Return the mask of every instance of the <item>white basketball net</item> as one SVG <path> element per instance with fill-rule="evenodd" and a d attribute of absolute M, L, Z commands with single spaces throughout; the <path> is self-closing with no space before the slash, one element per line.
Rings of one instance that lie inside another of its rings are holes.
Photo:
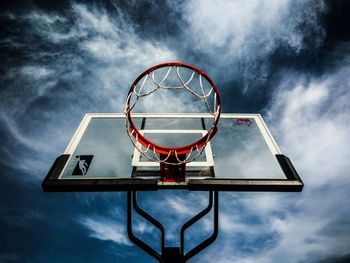
<path fill-rule="evenodd" d="M 160 158 L 160 154 L 155 151 L 155 147 L 149 144 L 145 148 L 138 140 L 138 135 L 135 129 L 132 129 L 127 117 L 126 120 L 126 129 L 131 141 L 136 149 L 144 156 L 154 162 L 163 163 L 174 165 L 178 165 L 191 162 L 203 153 L 205 147 L 209 141 L 214 130 L 214 125 L 218 120 L 220 113 L 220 106 L 218 102 L 217 94 L 211 84 L 209 91 L 205 91 L 202 78 L 202 74 L 193 70 L 193 71 L 188 80 L 184 80 L 180 73 L 181 66 L 167 66 L 168 68 L 166 72 L 159 82 L 155 78 L 155 73 L 157 69 L 145 75 L 135 86 L 133 90 L 129 93 L 125 107 L 125 114 L 127 115 L 133 109 L 140 98 L 147 96 L 159 90 L 178 90 L 183 89 L 187 91 L 198 99 L 203 101 L 209 113 L 213 116 L 213 120 L 211 128 L 207 132 L 209 133 L 203 147 L 193 146 L 184 160 L 180 160 L 176 150 L 170 150 L 165 158 Z M 176 68 L 176 75 L 179 82 L 179 86 L 168 86 L 164 84 L 174 68 Z M 200 93 L 191 88 L 191 84 L 197 79 L 200 89 Z M 144 89 L 145 85 L 150 78 L 154 86 L 146 91 Z M 174 155 L 178 163 L 167 162 L 170 156 Z M 208 99 L 213 94 L 213 107 L 211 108 Z M 131 99 L 134 95 L 134 101 L 130 106 Z"/>

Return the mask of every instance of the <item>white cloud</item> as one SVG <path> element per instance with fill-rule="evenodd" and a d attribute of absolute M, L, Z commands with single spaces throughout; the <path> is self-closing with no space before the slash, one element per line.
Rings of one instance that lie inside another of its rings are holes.
<path fill-rule="evenodd" d="M 79 220 L 79 223 L 85 227 L 89 230 L 89 236 L 98 239 L 106 241 L 111 241 L 117 243 L 117 244 L 126 245 L 130 246 L 131 244 L 126 234 L 125 228 L 124 224 L 121 225 L 110 221 L 105 219 L 91 218 L 83 218 Z"/>
<path fill-rule="evenodd" d="M 321 84 L 312 84 L 307 87 L 300 85 L 296 86 L 293 90 L 285 92 L 283 99 L 277 103 L 283 103 L 286 107 L 285 112 L 288 113 L 288 117 L 297 118 L 304 117 L 305 114 L 310 114 L 313 116 L 315 115 L 314 111 L 317 110 L 327 98 L 329 94 L 328 93 L 328 88 Z M 285 123 L 282 124 L 288 124 L 288 120 L 284 119 Z"/>
<path fill-rule="evenodd" d="M 308 47 L 317 48 L 322 42 L 325 36 L 325 32 L 319 23 L 319 16 L 326 10 L 323 1 L 295 1 L 291 0 L 283 1 L 276 0 L 272 1 L 257 1 L 227 0 L 209 1 L 193 0 L 191 1 L 184 1 L 181 6 L 177 3 L 172 6 L 181 14 L 186 23 L 180 25 L 183 29 L 184 34 L 193 49 L 202 53 L 204 58 L 212 62 L 206 67 L 211 67 L 210 71 L 219 76 L 224 80 L 231 80 L 233 74 L 237 78 L 242 77 L 246 90 L 256 88 L 252 85 L 264 83 L 268 77 L 271 62 L 268 58 L 281 47 L 292 54 L 299 54 L 303 49 Z"/>
<path fill-rule="evenodd" d="M 86 5 L 78 4 L 74 4 L 72 7 L 77 16 L 79 20 L 77 25 L 80 30 L 84 31 L 84 33 L 89 32 L 87 31 L 92 31 L 93 33 L 98 32 L 103 35 L 110 37 L 116 36 L 118 29 L 111 20 L 107 13 L 103 10 L 99 10 L 93 7 L 92 6 L 93 11 L 89 10 Z"/>
<path fill-rule="evenodd" d="M 20 163 L 14 160 L 16 155 L 13 148 L 6 149 L 6 156 L 11 159 L 8 163 L 21 170 L 37 175 L 40 179 L 49 167 L 53 157 L 59 155 L 64 146 L 68 142 L 82 115 L 88 111 L 123 111 L 127 92 L 132 82 L 141 71 L 154 64 L 170 60 L 176 60 L 176 54 L 163 45 L 143 39 L 135 33 L 133 26 L 120 10 L 116 10 L 115 16 L 111 16 L 105 9 L 81 4 L 72 4 L 71 19 L 67 19 L 53 12 L 45 13 L 35 10 L 24 16 L 13 15 L 19 22 L 27 25 L 23 29 L 27 36 L 23 39 L 9 37 L 4 44 L 14 46 L 25 46 L 30 42 L 30 46 L 22 50 L 27 52 L 28 60 L 17 66 L 8 70 L 4 78 L 10 85 L 1 90 L 1 110 L 0 119 L 4 124 L 9 136 L 25 148 L 35 152 L 30 154 L 22 154 Z M 37 155 L 45 155 L 39 162 Z M 37 176 L 27 177 L 37 180 Z"/>
<path fill-rule="evenodd" d="M 279 92 L 272 104 L 272 108 L 269 113 L 271 118 L 275 123 L 272 128 L 278 136 L 277 138 L 281 143 L 282 148 L 291 155 L 297 166 L 301 166 L 305 174 L 304 179 L 309 186 L 319 186 L 330 182 L 347 174 L 350 151 L 347 144 L 350 132 L 350 126 L 348 125 L 350 118 L 350 105 L 349 78 L 350 68 L 346 67 L 322 80 L 312 80 L 309 84 L 305 85 L 296 84 L 296 86 L 290 90 L 283 87 Z M 346 84 L 343 87 L 339 86 L 339 80 Z M 317 172 L 317 180 L 314 179 Z"/>
<path fill-rule="evenodd" d="M 180 215 L 191 215 L 192 211 L 191 207 L 190 209 L 191 200 L 184 200 L 183 196 L 169 195 L 167 196 L 166 197 L 166 207 L 169 207 L 169 209 L 175 212 Z"/>
<path fill-rule="evenodd" d="M 134 231 L 139 233 L 142 234 L 147 233 L 151 233 L 153 229 L 148 225 L 144 222 L 138 222 L 134 227 Z"/>
<path fill-rule="evenodd" d="M 217 250 L 222 251 L 216 257 L 216 262 L 241 262 L 245 263 L 258 262 L 266 263 L 281 262 L 291 263 L 300 262 L 316 262 L 348 253 L 350 240 L 349 223 L 350 206 L 346 197 L 350 186 L 348 176 L 350 168 L 349 160 L 350 156 L 349 138 L 350 130 L 350 67 L 346 64 L 321 77 L 311 79 L 306 76 L 289 73 L 284 81 L 278 88 L 270 104 L 266 120 L 282 150 L 292 161 L 304 182 L 305 186 L 302 193 L 234 193 L 221 194 L 220 219 L 220 238 L 212 247 L 212 251 L 208 250 L 197 258 L 203 262 L 212 262 L 212 254 Z"/>
<path fill-rule="evenodd" d="M 350 122 L 350 68 L 346 66 L 320 79 L 313 79 L 307 83 L 295 81 L 294 87 L 281 86 L 274 99 L 269 113 L 272 129 L 286 154 L 290 156 L 305 184 L 304 192 L 298 195 L 276 196 L 269 198 L 273 205 L 264 209 L 264 213 L 259 212 L 261 208 L 256 210 L 256 206 L 265 207 L 254 197 L 250 200 L 250 204 L 255 204 L 252 208 L 262 216 L 270 218 L 269 222 L 264 226 L 271 230 L 279 233 L 280 239 L 274 248 L 270 249 L 259 255 L 254 255 L 241 262 L 252 262 L 257 260 L 261 262 L 288 262 L 300 262 L 309 259 L 315 260 L 324 258 L 334 255 L 341 255 L 348 252 L 349 237 L 349 229 L 337 230 L 338 226 L 347 216 L 349 209 L 344 198 L 348 193 L 349 182 L 348 178 L 350 150 L 349 146 Z M 282 218 L 273 216 L 274 211 L 285 211 Z"/>
<path fill-rule="evenodd" d="M 21 72 L 22 74 L 27 76 L 28 77 L 33 78 L 37 80 L 45 78 L 51 76 L 54 72 L 54 71 L 43 66 L 28 65 L 23 67 L 22 66 Z"/>
<path fill-rule="evenodd" d="M 239 56 L 244 56 L 254 51 L 259 53 L 253 54 L 265 53 L 275 49 L 278 45 L 283 44 L 298 52 L 303 48 L 304 34 L 298 27 L 303 23 L 312 30 L 316 28 L 322 32 L 316 20 L 318 12 L 323 11 L 325 8 L 322 2 L 317 3 L 305 1 L 271 1 L 267 2 L 253 1 L 244 1 L 238 0 L 234 1 L 222 0 L 211 2 L 207 2 L 195 0 L 193 1 L 187 1 L 183 9 L 184 17 L 189 23 L 189 29 L 194 39 L 197 40 L 195 47 L 205 50 L 207 52 L 215 52 L 215 48 L 224 46 L 229 48 L 230 55 Z M 322 33 L 319 37 L 322 39 Z M 221 55 L 227 56 L 227 53 Z"/>
<path fill-rule="evenodd" d="M 110 39 L 96 38 L 93 40 L 88 41 L 82 43 L 82 47 L 92 54 L 94 56 L 98 58 L 100 58 L 107 61 L 111 59 L 112 58 L 123 55 L 117 44 L 117 43 Z"/>
<path fill-rule="evenodd" d="M 93 8 L 88 8 L 82 5 L 74 5 L 73 8 L 75 15 L 76 31 L 82 36 L 88 36 L 82 38 L 79 45 L 81 49 L 88 52 L 88 54 L 104 63 L 97 68 L 93 67 L 95 77 L 99 84 L 99 89 L 95 90 L 97 94 L 109 94 L 108 99 L 113 110 L 123 111 L 125 101 L 127 92 L 132 82 L 142 71 L 155 64 L 171 60 L 176 60 L 177 55 L 165 46 L 142 39 L 135 33 L 133 26 L 126 18 L 120 10 L 116 10 L 117 15 L 112 17 L 104 10 Z"/>
<path fill-rule="evenodd" d="M 117 14 L 113 17 L 108 14 L 105 10 L 91 7 L 88 9 L 85 5 L 75 4 L 73 8 L 75 14 L 76 30 L 81 36 L 89 36 L 82 39 L 81 48 L 89 52 L 95 57 L 109 63 L 117 63 L 120 68 L 127 66 L 130 70 L 136 63 L 136 68 L 141 68 L 146 69 L 145 67 L 168 60 L 176 60 L 176 55 L 165 46 L 161 46 L 156 43 L 152 43 L 146 40 L 141 39 L 135 32 L 132 24 L 126 18 L 120 10 L 116 10 Z M 129 71 L 128 75 L 134 76 Z M 114 74 L 118 74 L 117 70 Z"/>
<path fill-rule="evenodd" d="M 33 12 L 23 17 L 25 19 L 31 20 L 35 23 L 39 21 L 40 21 L 40 23 L 44 25 L 49 26 L 56 23 L 57 22 L 66 22 L 67 20 L 66 18 L 57 14 L 51 13 L 52 14 L 47 14 L 43 12 Z M 18 19 L 21 17 L 18 17 L 12 14 L 9 15 L 12 15 L 12 19 Z"/>
<path fill-rule="evenodd" d="M 214 253 L 216 262 L 304 262 L 310 257 L 316 258 L 346 253 L 349 249 L 349 207 L 347 198 L 349 186 L 348 176 L 350 151 L 349 143 L 350 125 L 350 67 L 344 67 L 323 78 L 312 78 L 309 82 L 301 76 L 292 75 L 299 80 L 280 84 L 269 109 L 269 124 L 282 149 L 292 160 L 305 183 L 304 193 L 291 194 L 258 194 L 222 195 L 221 207 L 220 238 L 207 253 L 203 253 L 204 262 L 212 262 Z M 82 110 L 106 108 L 118 111 L 122 110 L 126 94 L 133 79 L 143 70 L 156 63 L 176 59 L 177 55 L 167 45 L 143 39 L 135 31 L 133 25 L 120 13 L 112 17 L 107 11 L 97 7 L 72 4 L 72 22 L 56 14 L 45 14 L 35 11 L 22 18 L 34 31 L 27 31 L 25 35 L 39 34 L 38 44 L 28 37 L 25 41 L 32 41 L 30 47 L 16 39 L 7 38 L 1 42 L 5 45 L 28 48 L 28 64 L 17 67 L 7 77 L 12 86 L 2 92 L 1 109 L 3 113 L 0 117 L 14 141 L 40 154 L 40 159 L 30 151 L 17 165 L 16 149 L 4 148 L 19 170 L 34 173 L 45 163 L 45 156 L 56 151 L 71 135 L 73 114 L 82 115 Z M 325 10 L 322 2 L 306 1 L 228 1 L 220 0 L 212 3 L 207 1 L 185 1 L 178 7 L 187 23 L 182 32 L 181 45 L 193 49 L 214 62 L 212 66 L 217 71 L 224 72 L 222 82 L 237 71 L 242 71 L 247 86 L 251 78 L 266 79 L 269 63 L 268 57 L 280 47 L 287 48 L 292 54 L 300 54 L 307 44 L 306 38 L 313 35 L 311 45 L 316 48 L 325 36 L 317 17 Z M 164 200 L 159 200 L 153 212 L 163 219 L 170 213 L 168 239 L 177 240 L 173 215 L 178 215 L 177 223 L 195 214 L 199 204 L 205 206 L 208 199 L 181 192 L 167 195 Z M 130 245 L 125 233 L 125 225 L 103 218 L 88 217 L 78 220 L 88 230 L 91 237 L 124 245 Z M 144 106 L 147 110 L 160 105 L 173 111 L 175 104 L 167 104 L 164 99 Z M 66 98 L 77 96 L 85 91 L 89 96 L 86 103 L 79 100 L 73 103 Z M 68 89 L 53 95 L 50 93 L 58 82 L 62 83 L 60 88 L 73 84 Z M 42 96 L 51 104 L 45 108 L 33 108 Z M 148 234 L 144 223 L 138 223 L 135 231 Z M 43 44 L 58 48 L 54 51 L 43 50 Z M 210 221 L 206 217 L 203 229 L 210 230 Z M 23 85 L 29 81 L 45 85 Z M 272 240 L 264 243 L 267 237 L 273 236 Z M 146 202 L 152 206 L 155 199 Z M 65 46 L 70 41 L 70 47 Z"/>

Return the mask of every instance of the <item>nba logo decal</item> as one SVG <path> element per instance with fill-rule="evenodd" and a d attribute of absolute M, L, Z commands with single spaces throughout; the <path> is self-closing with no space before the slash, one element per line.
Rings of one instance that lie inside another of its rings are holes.
<path fill-rule="evenodd" d="M 90 166 L 93 156 L 94 155 L 77 155 L 76 157 L 75 155 L 76 161 L 76 165 L 72 174 L 73 175 L 82 176 L 86 175 Z"/>
<path fill-rule="evenodd" d="M 239 126 L 247 126 L 249 127 L 253 125 L 253 123 L 250 119 L 242 118 L 238 118 L 236 121 L 236 125 Z"/>

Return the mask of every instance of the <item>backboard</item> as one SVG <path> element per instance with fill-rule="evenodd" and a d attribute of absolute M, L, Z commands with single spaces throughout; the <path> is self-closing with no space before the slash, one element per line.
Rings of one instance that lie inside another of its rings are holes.
<path fill-rule="evenodd" d="M 186 169 L 185 182 L 165 182 L 160 179 L 159 163 L 147 159 L 134 148 L 129 139 L 125 129 L 125 113 L 102 114 L 98 113 L 87 113 L 83 119 L 63 154 L 57 158 L 42 184 L 44 191 L 116 191 L 174 189 L 182 189 L 211 191 L 302 191 L 303 184 L 289 159 L 283 155 L 268 129 L 260 114 L 221 114 L 217 133 L 207 145 L 201 155 L 195 160 L 187 164 Z M 182 113 L 178 114 L 164 114 L 134 113 L 133 118 L 138 130 L 156 143 L 169 146 L 182 145 L 204 136 L 207 131 L 206 127 L 213 117 L 209 114 Z"/>

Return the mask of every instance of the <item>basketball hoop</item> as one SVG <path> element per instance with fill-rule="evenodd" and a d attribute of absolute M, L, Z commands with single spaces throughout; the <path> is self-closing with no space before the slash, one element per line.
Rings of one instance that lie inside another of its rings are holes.
<path fill-rule="evenodd" d="M 221 100 L 219 92 L 215 84 L 209 76 L 201 70 L 191 65 L 178 62 L 169 62 L 154 66 L 143 72 L 132 84 L 128 94 L 125 107 L 126 122 L 126 127 L 127 133 L 136 149 L 144 156 L 152 161 L 160 163 L 160 167 L 165 179 L 170 178 L 170 181 L 177 177 L 176 181 L 182 180 L 178 178 L 184 178 L 185 168 L 186 163 L 191 162 L 201 155 L 207 144 L 217 132 L 217 126 L 221 112 Z M 159 90 L 179 90 L 181 89 L 186 90 L 191 95 L 204 102 L 205 105 L 212 117 L 212 125 L 205 135 L 195 142 L 185 145 L 174 147 L 170 147 L 158 144 L 146 138 L 137 128 L 133 120 L 131 112 L 140 98 L 147 96 Z M 168 77 L 175 68 L 178 82 L 178 85 L 174 86 L 170 85 L 166 85 Z M 184 80 L 181 74 L 181 69 L 191 70 L 191 74 L 188 80 Z M 159 82 L 155 78 L 155 73 L 160 74 L 164 67 L 166 70 L 164 75 Z M 199 84 L 200 92 L 194 90 L 190 85 L 197 79 Z M 209 91 L 205 91 L 203 83 L 203 77 L 210 86 Z M 146 91 L 144 88 L 147 81 L 152 82 L 152 88 Z M 211 95 L 213 106 L 209 101 Z M 134 100 L 132 103 L 132 97 Z"/>

